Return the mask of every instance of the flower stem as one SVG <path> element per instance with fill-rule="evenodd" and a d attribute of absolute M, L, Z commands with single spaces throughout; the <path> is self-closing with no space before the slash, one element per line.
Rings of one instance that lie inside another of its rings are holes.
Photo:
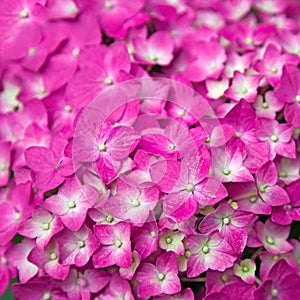
<path fill-rule="evenodd" d="M 260 252 L 263 251 L 264 247 L 261 247 L 259 248 L 252 254 L 251 259 L 254 259 L 252 260 L 256 259 Z"/>

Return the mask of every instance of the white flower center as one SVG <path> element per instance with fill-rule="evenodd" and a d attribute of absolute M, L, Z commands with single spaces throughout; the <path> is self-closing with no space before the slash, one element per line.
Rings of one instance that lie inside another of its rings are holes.
<path fill-rule="evenodd" d="M 29 17 L 29 12 L 26 10 L 22 10 L 19 14 L 20 17 L 24 19 Z"/>
<path fill-rule="evenodd" d="M 70 105 L 66 105 L 64 108 L 65 111 L 68 112 L 72 112 L 72 107 Z"/>
<path fill-rule="evenodd" d="M 157 277 L 159 277 L 157 278 L 161 281 L 164 280 L 165 276 L 166 275 L 162 273 L 160 272 L 159 272 Z"/>
<path fill-rule="evenodd" d="M 157 55 L 153 54 L 150 54 L 149 56 L 149 60 L 155 62 L 159 59 L 158 58 Z"/>
<path fill-rule="evenodd" d="M 115 245 L 116 247 L 120 248 L 122 246 L 122 242 L 120 240 L 116 240 Z"/>
<path fill-rule="evenodd" d="M 50 254 L 50 259 L 52 260 L 56 260 L 57 258 L 56 252 L 55 254 L 54 252 Z"/>
<path fill-rule="evenodd" d="M 51 293 L 47 292 L 45 292 L 43 296 L 43 299 L 46 300 L 50 300 L 51 298 Z"/>
<path fill-rule="evenodd" d="M 74 50 L 73 48 L 72 54 L 74 57 L 78 57 L 80 52 L 80 49 L 79 48 L 75 48 Z"/>
<path fill-rule="evenodd" d="M 297 95 L 295 98 L 296 102 L 299 103 L 300 103 L 300 95 Z"/>
<path fill-rule="evenodd" d="M 50 226 L 50 224 L 49 223 L 45 223 L 44 225 L 43 223 L 43 230 L 46 230 L 44 231 L 49 230 Z"/>
<path fill-rule="evenodd" d="M 249 201 L 252 203 L 255 203 L 257 200 L 258 199 L 257 196 L 254 196 L 250 197 Z"/>
<path fill-rule="evenodd" d="M 75 201 L 70 201 L 68 204 L 68 206 L 71 210 L 71 208 L 75 208 L 76 206 L 76 205 Z"/>
<path fill-rule="evenodd" d="M 28 51 L 28 56 L 32 56 L 31 57 L 36 55 L 37 52 L 35 48 L 30 48 Z"/>
<path fill-rule="evenodd" d="M 112 1 L 105 1 L 105 4 L 104 5 L 106 9 L 110 9 L 114 7 L 114 5 Z"/>
<path fill-rule="evenodd" d="M 262 107 L 265 109 L 269 108 L 269 104 L 268 103 L 264 101 L 263 103 L 262 101 Z"/>
<path fill-rule="evenodd" d="M 194 192 L 195 188 L 193 184 L 189 183 L 186 187 L 186 191 L 190 192 Z"/>
<path fill-rule="evenodd" d="M 85 242 L 83 241 L 78 241 L 77 245 L 80 249 L 81 248 L 85 247 Z"/>
<path fill-rule="evenodd" d="M 104 80 L 105 85 L 112 85 L 113 83 L 113 82 L 112 78 L 108 77 L 107 76 Z"/>
<path fill-rule="evenodd" d="M 223 171 L 223 174 L 227 176 L 228 175 L 230 175 L 231 171 L 228 169 L 226 167 Z"/>
<path fill-rule="evenodd" d="M 273 238 L 269 236 L 266 237 L 266 242 L 271 245 L 274 245 L 275 242 Z"/>
<path fill-rule="evenodd" d="M 230 218 L 228 217 L 224 217 L 223 219 L 223 223 L 224 225 L 228 225 L 230 222 Z"/>
<path fill-rule="evenodd" d="M 276 297 L 278 296 L 278 290 L 274 288 L 271 290 L 271 296 Z"/>
<path fill-rule="evenodd" d="M 276 142 L 278 141 L 278 138 L 274 133 L 271 137 L 271 141 Z"/>
<path fill-rule="evenodd" d="M 169 144 L 168 146 L 168 150 L 172 151 L 175 150 L 175 145 L 173 144 Z"/>
<path fill-rule="evenodd" d="M 152 238 L 155 238 L 156 236 L 156 232 L 155 231 L 151 231 L 150 235 L 151 235 Z"/>
<path fill-rule="evenodd" d="M 208 246 L 206 245 L 202 248 L 202 252 L 205 254 L 209 253 L 209 249 L 210 250 Z"/>
<path fill-rule="evenodd" d="M 103 144 L 102 144 L 98 146 L 99 151 L 102 152 L 106 151 L 106 146 Z"/>
<path fill-rule="evenodd" d="M 179 109 L 177 113 L 179 117 L 181 117 L 185 116 L 185 110 L 181 109 L 180 110 Z"/>
<path fill-rule="evenodd" d="M 276 67 L 272 67 L 271 69 L 271 73 L 275 74 L 276 72 L 277 74 L 278 70 Z"/>
<path fill-rule="evenodd" d="M 4 164 L 0 164 L 0 171 L 4 171 L 3 172 L 7 170 L 7 166 L 3 163 Z"/>
<path fill-rule="evenodd" d="M 114 219 L 112 215 L 107 215 L 106 220 L 107 222 L 111 223 L 113 220 Z"/>
<path fill-rule="evenodd" d="M 18 212 L 17 211 L 14 215 L 14 219 L 17 221 L 20 221 L 21 219 L 21 214 Z"/>

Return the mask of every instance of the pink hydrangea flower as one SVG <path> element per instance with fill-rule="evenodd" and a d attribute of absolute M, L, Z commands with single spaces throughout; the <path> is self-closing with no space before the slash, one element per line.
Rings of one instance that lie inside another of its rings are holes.
<path fill-rule="evenodd" d="M 233 253 L 232 247 L 223 239 L 221 237 L 217 232 L 213 232 L 213 233 L 209 235 L 197 234 L 191 235 L 187 237 L 187 244 L 191 254 L 188 259 L 187 270 L 187 275 L 190 277 L 194 277 L 198 276 L 209 269 L 223 271 L 227 268 L 232 267 L 234 262 L 236 258 Z"/>
<path fill-rule="evenodd" d="M 96 268 L 101 268 L 109 266 L 116 264 L 117 266 L 127 268 L 131 266 L 132 258 L 130 235 L 131 227 L 129 223 L 122 222 L 114 225 L 94 225 L 94 231 L 96 236 L 99 240 L 101 244 L 100 248 L 97 250 L 93 256 L 93 263 Z"/>
<path fill-rule="evenodd" d="M 36 238 L 36 242 L 38 246 L 43 249 L 45 248 L 52 237 L 64 228 L 60 220 L 57 216 L 53 215 L 48 211 L 42 208 L 39 208 L 34 211 L 31 219 L 28 219 L 21 227 L 18 231 L 18 233 L 29 238 Z"/>
<path fill-rule="evenodd" d="M 225 91 L 224 95 L 229 98 L 239 101 L 242 99 L 244 99 L 250 103 L 254 102 L 255 99 L 257 95 L 257 89 L 259 85 L 260 80 L 262 79 L 262 75 L 245 75 L 237 71 L 236 71 L 233 78 L 232 85 Z"/>
<path fill-rule="evenodd" d="M 45 200 L 44 206 L 60 218 L 63 224 L 68 228 L 72 230 L 76 230 L 80 229 L 83 224 L 85 220 L 88 209 L 92 207 L 95 203 L 99 194 L 96 189 L 90 186 L 86 185 L 80 186 L 76 178 L 68 178 L 65 182 L 59 189 L 58 194 L 50 197 Z"/>
<path fill-rule="evenodd" d="M 163 66 L 169 64 L 173 58 L 173 41 L 169 33 L 163 31 L 159 31 L 151 35 L 148 39 L 138 38 L 133 40 L 134 50 L 134 56 L 137 61 L 143 64 L 151 65 L 155 65 L 157 64 Z"/>
<path fill-rule="evenodd" d="M 175 254 L 170 252 L 160 255 L 156 260 L 155 265 L 146 262 L 141 264 L 139 268 L 135 277 L 140 283 L 138 287 L 138 293 L 139 297 L 155 296 L 163 293 L 166 294 L 174 294 L 180 291 L 180 283 L 179 279 L 177 275 L 178 267 Z"/>
<path fill-rule="evenodd" d="M 38 246 L 32 249 L 28 256 L 28 260 L 37 266 L 47 274 L 53 278 L 59 280 L 65 280 L 69 273 L 70 265 L 62 265 L 61 260 L 61 248 L 54 239 L 53 239 L 43 251 Z"/>
<path fill-rule="evenodd" d="M 219 231 L 221 237 L 225 239 L 232 247 L 234 252 L 241 253 L 244 249 L 246 245 L 248 235 L 247 232 L 246 227 L 253 216 L 252 214 L 243 211 L 235 210 L 227 203 L 224 202 L 219 205 L 215 211 L 211 213 L 204 217 L 199 226 L 200 232 L 204 234 L 209 234 L 217 230 Z"/>
<path fill-rule="evenodd" d="M 69 265 L 74 264 L 79 267 L 83 266 L 89 261 L 91 256 L 98 248 L 100 243 L 96 237 L 90 229 L 84 224 L 81 229 L 77 231 L 73 231 L 65 229 L 58 234 L 55 239 L 61 250 L 60 254 L 61 256 L 61 261 L 63 265 Z"/>
<path fill-rule="evenodd" d="M 261 243 L 266 249 L 270 253 L 274 255 L 291 251 L 293 247 L 287 240 L 289 234 L 289 230 L 290 230 L 289 226 L 284 226 L 273 223 L 269 218 L 264 225 L 262 222 L 257 222 L 255 228 L 257 237 Z"/>

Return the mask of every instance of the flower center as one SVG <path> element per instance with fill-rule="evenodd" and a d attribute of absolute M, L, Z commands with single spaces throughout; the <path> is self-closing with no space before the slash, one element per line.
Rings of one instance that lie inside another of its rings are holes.
<path fill-rule="evenodd" d="M 271 141 L 276 142 L 278 141 L 278 138 L 274 133 L 271 137 Z"/>
<path fill-rule="evenodd" d="M 189 192 L 194 192 L 195 188 L 193 184 L 189 183 L 186 187 L 186 190 Z"/>
<path fill-rule="evenodd" d="M 229 276 L 227 274 L 223 274 L 221 277 L 221 279 L 223 283 L 227 283 L 229 279 Z"/>
<path fill-rule="evenodd" d="M 223 174 L 227 176 L 228 175 L 232 172 L 228 169 L 226 167 L 223 171 Z"/>
<path fill-rule="evenodd" d="M 112 215 L 107 215 L 106 220 L 107 222 L 111 223 L 113 220 L 114 219 Z"/>
<path fill-rule="evenodd" d="M 76 206 L 76 205 L 75 201 L 70 201 L 68 204 L 68 206 L 71 210 L 71 208 L 75 208 Z"/>
<path fill-rule="evenodd" d="M 179 109 L 177 113 L 179 117 L 181 117 L 185 116 L 185 110 L 181 109 L 180 110 Z"/>
<path fill-rule="evenodd" d="M 28 18 L 29 16 L 29 14 L 27 10 L 22 10 L 19 14 L 20 17 L 24 19 Z"/>
<path fill-rule="evenodd" d="M 104 81 L 105 85 L 112 85 L 113 84 L 113 80 L 109 77 L 106 77 Z"/>
<path fill-rule="evenodd" d="M 85 242 L 83 241 L 78 241 L 77 245 L 80 249 L 81 248 L 85 247 Z"/>
<path fill-rule="evenodd" d="M 230 218 L 228 217 L 224 217 L 223 219 L 223 223 L 224 225 L 228 225 L 230 222 Z"/>
<path fill-rule="evenodd" d="M 72 5 L 69 5 L 68 10 L 71 15 L 73 14 L 77 14 L 79 10 L 78 11 L 78 7 L 74 4 L 70 4 Z"/>
<path fill-rule="evenodd" d="M 242 94 L 247 94 L 248 92 L 248 88 L 246 87 L 244 87 L 242 91 Z"/>
<path fill-rule="evenodd" d="M 15 222 L 16 221 L 20 221 L 21 219 L 21 214 L 18 212 L 17 211 L 14 215 Z"/>
<path fill-rule="evenodd" d="M 266 242 L 271 245 L 274 245 L 275 242 L 273 238 L 269 236 L 266 237 Z"/>
<path fill-rule="evenodd" d="M 175 145 L 173 144 L 169 144 L 168 146 L 168 150 L 171 151 L 173 151 L 175 149 Z"/>
<path fill-rule="evenodd" d="M 265 193 L 266 189 L 266 187 L 264 186 L 260 186 L 259 189 L 261 193 Z"/>
<path fill-rule="evenodd" d="M 122 246 L 122 242 L 119 240 L 118 239 L 115 243 L 115 246 L 119 248 Z"/>
<path fill-rule="evenodd" d="M 157 55 L 152 54 L 150 55 L 149 56 L 149 60 L 155 62 L 159 59 L 158 58 Z"/>
<path fill-rule="evenodd" d="M 258 199 L 257 196 L 254 196 L 250 197 L 249 201 L 252 203 L 255 203 L 257 200 Z"/>
<path fill-rule="evenodd" d="M 133 207 L 139 207 L 141 204 L 139 200 L 137 199 L 139 198 L 133 198 L 135 199 L 131 199 L 130 202 Z"/>
<path fill-rule="evenodd" d="M 114 5 L 112 1 L 105 1 L 105 4 L 104 5 L 106 9 L 110 9 L 114 7 Z"/>
<path fill-rule="evenodd" d="M 286 171 L 282 171 L 284 170 L 280 171 L 279 172 L 278 176 L 282 178 L 286 178 L 287 176 L 287 175 Z"/>
<path fill-rule="evenodd" d="M 156 232 L 155 231 L 151 231 L 150 235 L 151 235 L 152 238 L 155 238 L 156 236 Z"/>
<path fill-rule="evenodd" d="M 5 164 L 0 164 L 0 171 L 4 171 L 2 172 L 6 171 L 7 168 Z"/>
<path fill-rule="evenodd" d="M 163 281 L 165 277 L 165 274 L 164 274 L 160 272 L 159 272 L 157 276 L 160 281 Z"/>
<path fill-rule="evenodd" d="M 84 277 L 81 277 L 77 279 L 77 284 L 82 287 L 86 287 L 88 282 L 87 281 Z"/>
<path fill-rule="evenodd" d="M 191 252 L 189 250 L 185 250 L 184 256 L 187 258 L 191 255 Z"/>
<path fill-rule="evenodd" d="M 171 239 L 173 238 L 170 237 L 166 238 L 166 242 L 167 244 L 171 244 L 173 240 Z"/>
<path fill-rule="evenodd" d="M 300 95 L 297 95 L 295 98 L 296 102 L 299 103 L 300 103 Z"/>
<path fill-rule="evenodd" d="M 291 210 L 292 209 L 292 205 L 288 204 L 283 206 L 285 207 L 284 208 L 287 210 Z"/>
<path fill-rule="evenodd" d="M 56 252 L 55 254 L 54 252 L 50 254 L 50 259 L 52 260 L 56 260 L 57 258 Z"/>
<path fill-rule="evenodd" d="M 269 108 L 269 104 L 268 103 L 264 101 L 263 103 L 262 101 L 262 107 L 266 109 Z"/>
<path fill-rule="evenodd" d="M 106 151 L 106 146 L 104 144 L 100 144 L 98 147 L 99 151 L 102 152 Z"/>
<path fill-rule="evenodd" d="M 72 113 L 72 107 L 70 105 L 66 105 L 64 108 L 65 111 L 70 113 L 71 111 Z"/>
<path fill-rule="evenodd" d="M 276 297 L 278 296 L 278 290 L 274 288 L 271 290 L 271 296 Z"/>
<path fill-rule="evenodd" d="M 252 45 L 253 41 L 253 39 L 249 37 L 245 39 L 245 43 L 248 45 Z"/>
<path fill-rule="evenodd" d="M 49 231 L 50 225 L 49 223 L 45 223 L 44 225 L 43 223 L 43 230 L 47 231 L 48 229 Z"/>
<path fill-rule="evenodd" d="M 43 296 L 43 298 L 44 300 L 48 300 L 51 299 L 51 293 L 47 292 L 45 292 Z"/>
<path fill-rule="evenodd" d="M 277 74 L 278 70 L 276 67 L 272 67 L 271 69 L 271 73 L 275 74 L 276 72 Z"/>
<path fill-rule="evenodd" d="M 202 252 L 205 254 L 208 254 L 210 250 L 208 246 L 206 245 L 202 248 Z"/>
<path fill-rule="evenodd" d="M 5 257 L 1 257 L 1 263 L 3 264 L 7 264 L 7 259 Z"/>
<path fill-rule="evenodd" d="M 247 272 L 249 271 L 249 268 L 245 266 L 243 266 L 242 269 L 242 271 L 246 273 Z"/>
<path fill-rule="evenodd" d="M 35 55 L 36 55 L 37 52 L 35 48 L 30 48 L 28 51 L 28 56 L 32 56 L 31 57 Z"/>

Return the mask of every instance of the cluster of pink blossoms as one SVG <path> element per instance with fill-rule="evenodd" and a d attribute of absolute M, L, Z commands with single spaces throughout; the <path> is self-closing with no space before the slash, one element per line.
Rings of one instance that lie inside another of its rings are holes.
<path fill-rule="evenodd" d="M 57 300 L 175 299 L 188 300 L 285 300 L 300 296 L 300 196 L 300 69 L 300 2 L 295 0 L 12 0 L 0 0 L 0 7 L 0 234 L 0 297 L 14 277 L 18 278 L 11 288 L 16 299 Z"/>

